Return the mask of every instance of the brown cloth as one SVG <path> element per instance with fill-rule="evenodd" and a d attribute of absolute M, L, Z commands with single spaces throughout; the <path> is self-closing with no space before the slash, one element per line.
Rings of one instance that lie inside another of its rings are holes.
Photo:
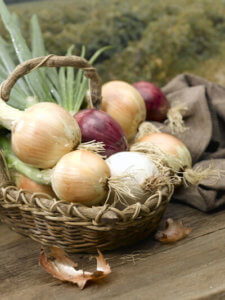
<path fill-rule="evenodd" d="M 174 193 L 174 199 L 178 200 L 191 205 L 203 211 L 210 211 L 225 204 L 225 88 L 221 86 L 203 79 L 194 75 L 188 74 L 183 74 L 176 77 L 166 85 L 163 89 L 171 106 L 177 103 L 183 103 L 188 109 L 182 113 L 185 125 L 188 129 L 184 132 L 178 134 L 172 133 L 183 141 L 190 151 L 192 156 L 194 169 L 198 166 L 205 168 L 210 167 L 223 171 L 221 178 L 217 180 L 210 178 L 206 180 L 202 180 L 198 186 L 181 187 Z M 164 126 L 160 131 L 171 133 L 168 126 Z"/>

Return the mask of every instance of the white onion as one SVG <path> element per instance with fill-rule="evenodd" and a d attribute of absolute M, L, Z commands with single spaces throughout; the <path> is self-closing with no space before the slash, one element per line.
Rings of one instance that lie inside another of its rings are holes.
<path fill-rule="evenodd" d="M 146 181 L 159 175 L 158 169 L 152 160 L 146 155 L 142 153 L 130 152 L 120 152 L 115 154 L 114 154 L 107 159 L 106 158 L 106 162 L 110 169 L 111 177 L 118 177 L 118 180 L 123 182 L 133 196 L 132 198 L 128 195 L 124 195 L 125 199 L 128 204 L 139 202 L 143 203 L 149 196 L 149 192 L 145 189 L 145 185 Z"/>

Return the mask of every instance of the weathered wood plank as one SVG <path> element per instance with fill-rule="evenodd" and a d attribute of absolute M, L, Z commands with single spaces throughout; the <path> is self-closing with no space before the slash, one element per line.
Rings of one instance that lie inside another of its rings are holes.
<path fill-rule="evenodd" d="M 129 249 L 116 251 L 105 254 L 113 269 L 113 273 L 99 284 L 92 284 L 82 291 L 72 285 L 59 282 L 44 271 L 37 263 L 40 249 L 40 245 L 11 231 L 5 226 L 0 224 L 0 285 L 1 299 L 36 299 L 64 299 L 68 300 L 76 298 L 85 299 L 169 299 L 220 299 L 225 293 L 225 211 L 221 210 L 215 213 L 207 215 L 189 207 L 172 203 L 169 207 L 164 218 L 171 217 L 178 219 L 182 219 L 185 225 L 193 227 L 194 231 L 189 237 L 173 245 L 162 245 L 151 238 Z M 82 263 L 86 270 L 90 263 L 93 268 L 94 260 L 88 262 L 89 255 L 76 255 L 75 259 Z"/>

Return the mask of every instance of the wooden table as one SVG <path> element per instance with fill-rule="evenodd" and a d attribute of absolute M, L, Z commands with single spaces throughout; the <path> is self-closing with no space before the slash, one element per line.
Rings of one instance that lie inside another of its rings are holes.
<path fill-rule="evenodd" d="M 155 241 L 150 237 L 145 241 L 132 248 L 104 254 L 112 268 L 112 274 L 98 283 L 90 284 L 82 291 L 72 284 L 62 283 L 45 272 L 38 264 L 40 245 L 11 231 L 4 225 L 0 224 L 0 299 L 15 300 L 39 299 L 43 300 L 62 299 L 66 300 L 75 299 L 130 299 L 174 299 L 225 299 L 225 210 L 221 210 L 211 214 L 204 214 L 192 208 L 181 204 L 171 203 L 168 208 L 164 218 L 171 217 L 178 220 L 182 219 L 185 225 L 193 227 L 193 232 L 187 238 L 172 245 L 163 245 Z M 89 255 L 77 255 L 73 257 L 86 269 L 94 266 L 95 260 Z"/>

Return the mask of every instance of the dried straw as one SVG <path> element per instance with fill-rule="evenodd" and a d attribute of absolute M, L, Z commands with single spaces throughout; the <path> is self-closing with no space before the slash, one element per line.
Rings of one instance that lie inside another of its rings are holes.
<path fill-rule="evenodd" d="M 102 142 L 97 142 L 94 140 L 92 141 L 91 141 L 79 144 L 80 145 L 76 148 L 79 150 L 80 150 L 84 149 L 95 153 L 100 155 L 102 158 L 106 158 L 107 157 L 101 154 L 104 153 L 105 149 L 105 144 Z"/>
<path fill-rule="evenodd" d="M 167 114 L 167 118 L 164 123 L 170 128 L 171 133 L 182 133 L 188 129 L 189 128 L 185 127 L 182 113 L 187 110 L 187 108 L 184 104 L 180 103 L 179 103 L 169 109 Z"/>
<path fill-rule="evenodd" d="M 109 191 L 107 199 L 105 203 L 107 203 L 109 200 L 114 201 L 111 204 L 116 207 L 119 202 L 121 205 L 126 207 L 130 205 L 129 201 L 126 199 L 130 199 L 132 203 L 136 201 L 136 195 L 135 195 L 137 191 L 135 189 L 135 194 L 131 192 L 130 188 L 129 187 L 130 184 L 126 184 L 131 181 L 134 182 L 134 186 L 136 186 L 135 182 L 135 178 L 130 175 L 125 175 L 121 176 L 114 176 L 109 178 L 108 181 L 108 185 Z"/>
<path fill-rule="evenodd" d="M 202 167 L 198 167 L 194 169 L 187 168 L 183 173 L 183 180 L 186 186 L 187 185 L 191 184 L 192 185 L 198 185 L 201 181 L 205 179 L 209 179 L 213 181 L 211 182 L 218 181 L 221 175 L 220 171 L 218 170 L 212 169 L 211 167 L 205 168 L 207 169 L 202 169 Z"/>
<path fill-rule="evenodd" d="M 152 133 L 156 133 L 160 132 L 160 129 L 156 127 L 153 123 L 146 121 L 141 123 L 138 129 L 138 132 L 135 137 L 135 142 L 142 138 L 143 137 L 147 135 Z"/>

